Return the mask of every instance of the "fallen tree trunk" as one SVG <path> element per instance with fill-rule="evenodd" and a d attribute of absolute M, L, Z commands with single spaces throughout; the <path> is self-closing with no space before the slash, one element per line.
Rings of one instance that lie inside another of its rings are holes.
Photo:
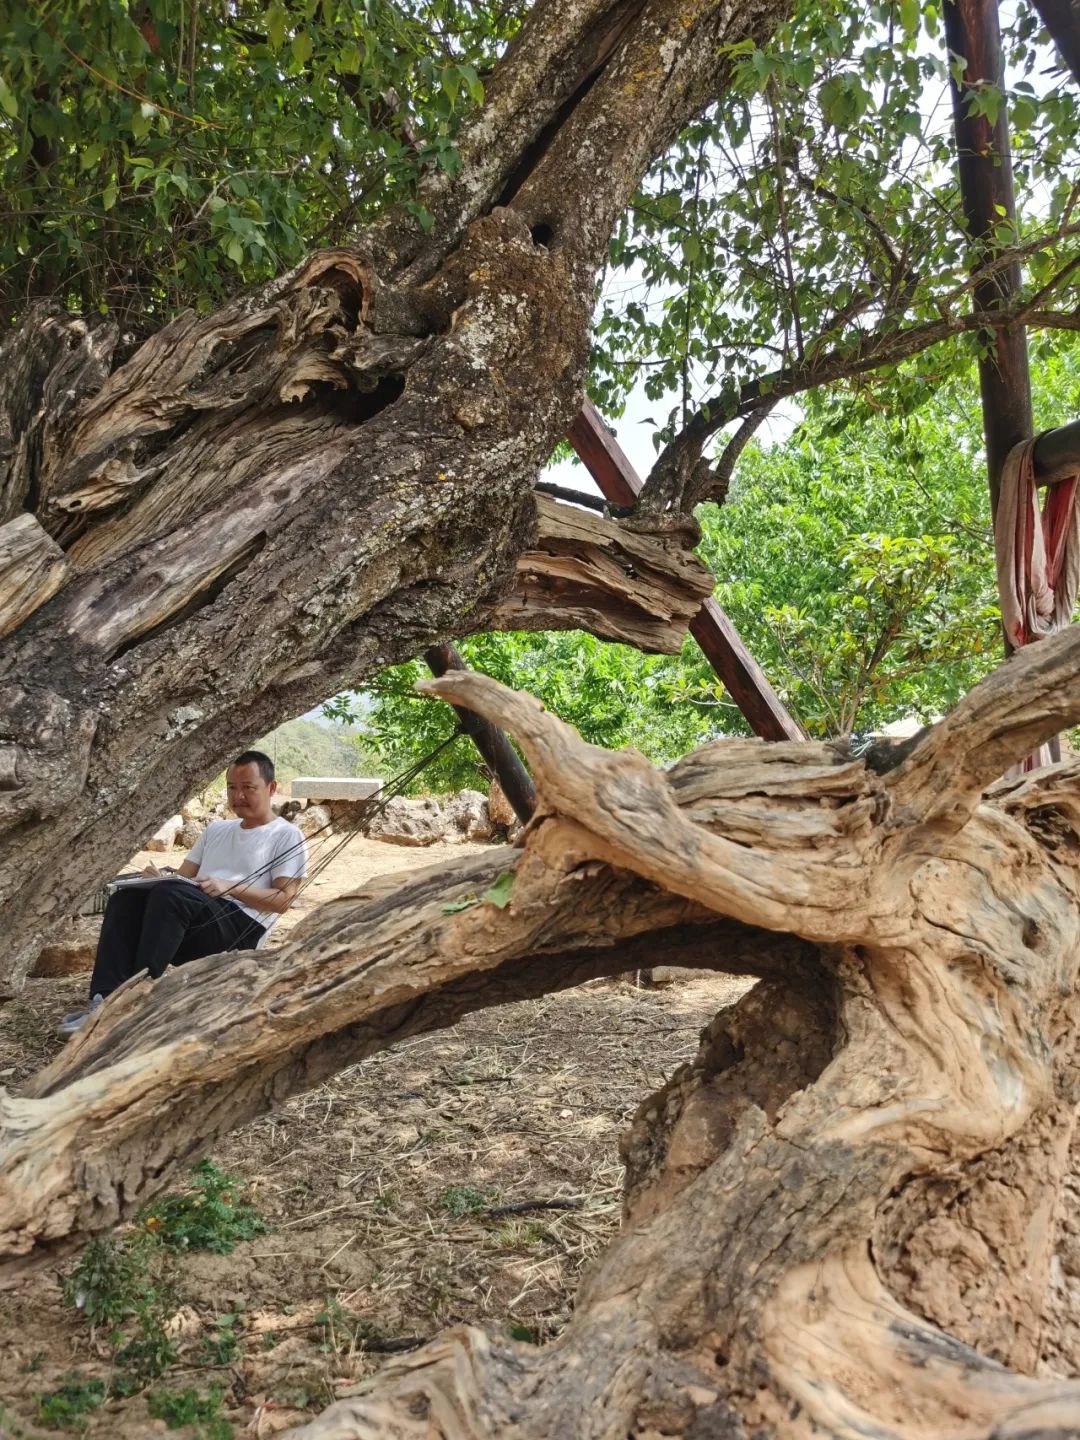
<path fill-rule="evenodd" d="M 542 1350 L 461 1329 L 392 1364 L 298 1433 L 307 1440 L 383 1437 L 863 1436 L 956 1440 L 1073 1434 L 1080 1425 L 1080 1384 L 1036 1378 L 1059 1196 L 1076 1118 L 1080 912 L 1080 761 L 993 785 L 1006 762 L 1080 717 L 1080 629 L 1025 649 L 929 731 L 863 760 L 840 745 L 718 741 L 661 774 L 636 755 L 595 750 L 531 700 L 472 673 L 450 674 L 423 687 L 508 728 L 527 754 L 540 794 L 505 909 L 484 897 L 506 860 L 496 853 L 374 885 L 319 912 L 287 949 L 256 961 L 202 961 L 120 990 L 20 1099 L 4 1098 L 0 1139 L 0 1276 L 6 1281 L 132 1212 L 228 1128 L 400 1037 L 448 1024 L 464 1012 L 652 962 L 706 965 L 763 981 L 705 1031 L 698 1057 L 643 1103 L 626 1140 L 625 1228 L 586 1281 L 567 1330 Z"/>

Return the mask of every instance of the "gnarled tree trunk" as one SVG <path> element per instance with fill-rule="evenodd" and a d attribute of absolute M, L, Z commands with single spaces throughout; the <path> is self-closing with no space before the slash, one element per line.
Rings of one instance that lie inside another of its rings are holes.
<path fill-rule="evenodd" d="M 586 1281 L 567 1330 L 541 1350 L 461 1328 L 391 1365 L 298 1433 L 307 1440 L 389 1437 L 811 1437 L 941 1440 L 1074 1435 L 1080 1427 L 1080 1383 L 1036 1378 L 1057 1207 L 1076 1115 L 1080 907 L 1080 762 L 993 784 L 1007 763 L 1080 716 L 1080 629 L 1026 649 L 976 689 L 945 721 L 900 746 L 855 759 L 843 745 L 718 741 L 659 773 L 633 752 L 598 751 L 532 701 L 476 674 L 452 673 L 423 687 L 509 728 L 530 760 L 540 795 L 504 910 L 483 897 L 506 860 L 497 853 L 382 882 L 324 908 L 275 956 L 221 966 L 206 960 L 121 988 L 22 1098 L 0 1109 L 0 1279 L 7 1280 L 138 1208 L 226 1129 L 402 1036 L 446 1025 L 466 1011 L 667 960 L 761 977 L 761 984 L 706 1029 L 698 1056 L 642 1105 L 626 1140 L 625 1227 Z"/>
<path fill-rule="evenodd" d="M 6 941 L 0 981 L 17 985 L 50 922 L 93 889 L 238 746 L 383 666 L 418 654 L 433 642 L 491 627 L 567 624 L 564 601 L 601 634 L 674 649 L 705 585 L 674 549 L 607 524 L 608 540 L 563 528 L 552 542 L 530 487 L 580 405 L 595 283 L 612 229 L 651 160 L 722 85 L 724 43 L 767 35 L 787 0 L 540 0 L 489 81 L 486 104 L 460 137 L 460 173 L 429 177 L 421 197 L 434 220 L 427 233 L 404 211 L 390 211 L 349 248 L 318 253 L 293 273 L 210 316 L 183 314 L 117 364 L 115 330 L 40 308 L 0 348 L 0 663 L 0 892 Z M 641 561 L 663 578 L 657 608 L 641 613 Z M 9 574 L 12 553 L 24 557 L 18 583 Z"/>

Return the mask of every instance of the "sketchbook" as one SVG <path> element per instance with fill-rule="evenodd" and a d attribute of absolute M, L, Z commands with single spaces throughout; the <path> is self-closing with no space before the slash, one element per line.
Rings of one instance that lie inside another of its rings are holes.
<path fill-rule="evenodd" d="M 111 882 L 111 888 L 122 888 L 147 887 L 155 884 L 162 880 L 180 880 L 194 885 L 198 883 L 195 878 L 181 875 L 177 873 L 164 873 L 158 876 L 148 877 L 134 872 L 129 874 L 122 874 Z"/>

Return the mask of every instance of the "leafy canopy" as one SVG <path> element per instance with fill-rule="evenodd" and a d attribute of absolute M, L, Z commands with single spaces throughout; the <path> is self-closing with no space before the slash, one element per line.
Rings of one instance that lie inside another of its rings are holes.
<path fill-rule="evenodd" d="M 1047 323 L 1070 323 L 1077 301 L 1077 219 L 1080 100 L 1075 85 L 1045 79 L 1060 61 L 1033 11 L 1024 4 L 1003 15 L 1007 87 L 982 86 L 964 96 L 968 110 L 992 116 L 1008 106 L 1019 219 L 1002 217 L 990 241 L 974 243 L 966 231 L 956 174 L 949 78 L 964 68 L 947 55 L 939 3 L 803 2 L 761 49 L 749 41 L 731 47 L 732 88 L 654 164 L 611 244 L 611 267 L 593 358 L 596 398 L 615 411 L 638 379 L 655 402 L 658 446 L 699 406 L 715 426 L 788 394 L 853 372 L 860 357 L 874 350 L 874 375 L 856 384 L 886 390 L 888 403 L 911 409 L 945 373 L 961 373 L 989 337 L 976 330 L 966 344 L 934 350 L 930 363 L 896 368 L 930 334 L 963 321 L 970 311 L 970 272 L 1004 250 L 1024 258 L 1024 294 Z"/>
<path fill-rule="evenodd" d="M 424 0 L 402 7 L 389 0 L 240 0 L 227 4 L 179 5 L 172 0 L 47 0 L 43 7 L 13 8 L 0 28 L 0 183 L 6 206 L 0 238 L 0 316 L 13 317 L 30 296 L 51 296 L 78 310 L 108 312 L 140 335 L 183 308 L 210 309 L 241 285 L 269 278 L 320 244 L 334 244 L 397 199 L 413 205 L 417 178 L 425 167 L 455 168 L 454 134 L 464 108 L 483 99 L 482 75 L 515 21 L 515 11 L 464 0 Z"/>

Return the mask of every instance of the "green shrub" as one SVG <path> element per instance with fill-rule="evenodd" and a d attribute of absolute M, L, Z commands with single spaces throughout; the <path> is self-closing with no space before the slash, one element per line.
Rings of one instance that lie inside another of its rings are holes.
<path fill-rule="evenodd" d="M 255 1209 L 248 1203 L 238 1198 L 245 1186 L 241 1179 L 224 1172 L 207 1158 L 195 1166 L 192 1173 L 195 1189 L 193 1194 L 164 1196 L 141 1213 L 139 1219 L 149 1233 L 170 1248 L 208 1251 L 218 1254 L 230 1254 L 239 1241 L 249 1239 L 265 1232 L 266 1225 Z"/>
<path fill-rule="evenodd" d="M 176 1348 L 165 1327 L 176 1305 L 174 1289 L 163 1274 L 156 1242 L 145 1232 L 122 1244 L 104 1237 L 91 1241 L 63 1285 L 64 1302 L 81 1310 L 91 1326 L 107 1328 L 116 1363 L 129 1373 L 113 1387 L 125 1391 L 140 1388 L 146 1381 L 159 1375 L 176 1359 Z"/>

